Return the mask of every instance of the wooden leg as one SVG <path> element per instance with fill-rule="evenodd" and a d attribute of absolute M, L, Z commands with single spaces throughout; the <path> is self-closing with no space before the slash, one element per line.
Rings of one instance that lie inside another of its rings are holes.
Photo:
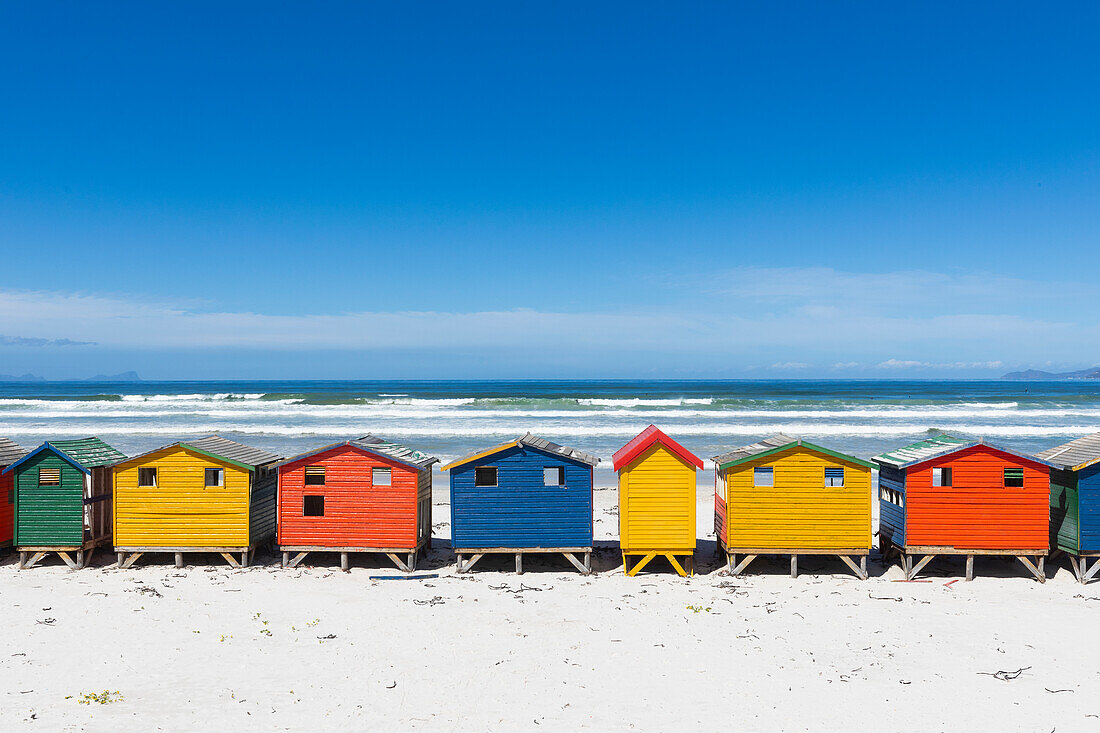
<path fill-rule="evenodd" d="M 966 555 L 966 563 L 965 580 L 969 582 L 973 580 L 974 576 L 974 555 Z"/>
<path fill-rule="evenodd" d="M 135 552 L 129 554 L 129 555 L 124 562 L 123 567 L 128 569 L 134 565 L 134 563 L 145 553 L 139 552 Z"/>
<path fill-rule="evenodd" d="M 907 581 L 912 579 L 912 556 L 906 553 L 902 555 L 904 577 Z"/>
<path fill-rule="evenodd" d="M 175 552 L 174 554 L 175 568 L 183 568 L 184 564 L 183 552 Z"/>
<path fill-rule="evenodd" d="M 650 562 L 655 558 L 657 554 L 656 551 L 645 555 L 641 561 L 625 572 L 629 576 L 634 576 Z"/>
<path fill-rule="evenodd" d="M 117 557 L 117 566 L 122 569 L 125 559 L 125 553 L 120 552 L 116 553 Z"/>
<path fill-rule="evenodd" d="M 57 554 L 65 563 L 70 569 L 76 569 L 76 564 L 67 552 L 61 551 L 57 552 Z"/>
<path fill-rule="evenodd" d="M 866 580 L 867 576 L 865 568 L 858 567 L 847 555 L 837 555 L 856 575 L 861 580 Z M 865 564 L 865 559 L 861 562 Z"/>
<path fill-rule="evenodd" d="M 219 554 L 234 568 L 240 568 L 241 566 L 237 561 L 237 560 L 231 553 L 223 552 Z"/>
<path fill-rule="evenodd" d="M 85 551 L 82 549 L 77 551 L 76 556 L 76 569 L 83 569 L 85 566 Z"/>
<path fill-rule="evenodd" d="M 665 556 L 678 574 L 682 577 L 687 577 L 688 571 L 676 560 L 675 555 L 671 553 L 667 553 Z M 690 562 L 691 558 L 688 558 L 688 562 L 684 563 L 687 564 Z"/>
<path fill-rule="evenodd" d="M 793 578 L 797 578 L 798 574 L 797 563 L 798 556 L 792 553 L 790 561 L 790 576 Z"/>
<path fill-rule="evenodd" d="M 914 579 L 921 570 L 936 556 L 934 555 L 926 555 L 914 566 L 912 566 L 912 560 L 910 555 L 909 560 L 911 566 L 910 575 L 908 580 Z"/>
<path fill-rule="evenodd" d="M 517 574 L 522 574 L 523 570 L 522 563 L 523 553 L 516 552 L 515 557 L 515 565 Z"/>
<path fill-rule="evenodd" d="M 585 568 L 585 574 L 588 575 L 592 573 L 592 552 L 590 551 L 585 553 L 585 558 L 584 562 Z"/>
<path fill-rule="evenodd" d="M 730 571 L 731 576 L 739 576 L 757 556 L 752 554 L 744 556 L 746 557 Z"/>
<path fill-rule="evenodd" d="M 463 555 L 460 553 L 456 553 L 456 560 L 457 562 L 456 573 L 461 574 L 465 572 L 463 566 Z"/>
<path fill-rule="evenodd" d="M 399 570 L 406 572 L 411 572 L 411 566 L 407 565 L 399 556 L 394 553 L 386 553 L 387 557 L 392 561 Z"/>
<path fill-rule="evenodd" d="M 22 570 L 26 568 L 27 557 L 28 553 L 21 551 L 19 554 L 19 558 L 18 569 Z"/>
<path fill-rule="evenodd" d="M 413 552 L 408 553 L 406 565 L 407 565 L 406 572 L 412 572 L 415 570 L 417 562 L 417 554 L 414 550 Z"/>
<path fill-rule="evenodd" d="M 589 553 L 586 553 L 585 558 L 585 563 L 580 562 L 572 553 L 562 553 L 565 558 L 578 570 L 583 574 L 588 574 L 590 571 L 586 564 L 589 562 Z"/>
<path fill-rule="evenodd" d="M 1098 570 L 1100 570 L 1100 558 L 1095 560 L 1091 568 L 1086 571 L 1087 565 L 1087 558 L 1082 558 L 1082 582 L 1087 583 L 1095 576 Z"/>
<path fill-rule="evenodd" d="M 1045 583 L 1046 578 L 1044 574 L 1040 572 L 1039 568 L 1026 557 L 1021 555 L 1016 557 L 1034 577 L 1041 583 Z"/>
<path fill-rule="evenodd" d="M 246 550 L 241 553 L 240 566 L 243 567 L 247 567 L 249 564 L 249 552 Z"/>
<path fill-rule="evenodd" d="M 282 552 L 281 567 L 283 568 L 287 568 L 289 561 L 289 552 Z"/>
<path fill-rule="evenodd" d="M 867 580 L 869 576 L 868 569 L 868 555 L 861 555 L 860 562 L 860 567 L 863 575 L 863 579 Z"/>
<path fill-rule="evenodd" d="M 340 562 L 341 570 L 345 572 L 350 572 L 349 563 L 349 558 L 347 552 L 340 552 Z"/>

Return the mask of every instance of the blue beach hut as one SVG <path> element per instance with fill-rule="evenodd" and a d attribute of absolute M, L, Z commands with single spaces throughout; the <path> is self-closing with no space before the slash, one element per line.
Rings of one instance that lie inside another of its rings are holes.
<path fill-rule="evenodd" d="M 467 572 L 483 555 L 492 553 L 515 554 L 516 573 L 522 573 L 522 555 L 529 553 L 560 553 L 584 574 L 590 573 L 593 538 L 593 470 L 599 459 L 571 448 L 564 447 L 528 433 L 521 438 L 459 459 L 441 468 L 450 473 L 452 545 L 457 556 L 458 572 Z M 583 554 L 583 562 L 575 556 Z"/>
<path fill-rule="evenodd" d="M 1086 583 L 1094 578 L 1100 569 L 1100 433 L 1096 433 L 1038 453 L 1038 457 L 1052 464 L 1050 492 L 1050 546 L 1053 552 L 1061 552 L 1069 557 L 1073 571 L 1079 582 Z M 1087 565 L 1091 557 L 1093 566 Z"/>

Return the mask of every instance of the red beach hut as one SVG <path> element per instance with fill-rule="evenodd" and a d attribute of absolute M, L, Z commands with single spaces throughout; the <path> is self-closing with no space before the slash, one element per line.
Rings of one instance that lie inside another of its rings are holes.
<path fill-rule="evenodd" d="M 430 547 L 431 527 L 432 467 L 439 459 L 415 450 L 368 435 L 362 438 L 329 445 L 287 459 L 276 464 L 278 471 L 278 545 L 283 554 L 283 567 L 294 567 L 313 551 L 340 552 L 342 569 L 348 570 L 348 554 L 352 552 L 384 553 L 402 570 L 409 572 L 415 567 L 417 554 L 422 547 Z"/>
<path fill-rule="evenodd" d="M 14 473 L 0 473 L 0 547 L 10 547 L 13 543 L 14 517 Z M 26 456 L 26 451 L 9 439 L 0 437 L 0 471 Z"/>

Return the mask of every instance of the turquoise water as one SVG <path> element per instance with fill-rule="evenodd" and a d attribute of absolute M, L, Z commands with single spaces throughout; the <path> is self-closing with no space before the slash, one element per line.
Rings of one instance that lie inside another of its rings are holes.
<path fill-rule="evenodd" d="M 329 442 L 370 432 L 418 447 L 446 460 L 530 431 L 605 458 L 652 422 L 705 458 L 779 430 L 860 456 L 869 456 L 940 430 L 1033 451 L 1100 429 L 1100 384 L 1089 382 L 927 381 L 637 381 L 585 380 L 579 381 L 365 381 L 91 382 L 0 383 L 0 433 L 28 447 L 47 439 L 99 435 L 123 451 L 132 454 L 180 439 L 215 432 L 287 455 Z"/>

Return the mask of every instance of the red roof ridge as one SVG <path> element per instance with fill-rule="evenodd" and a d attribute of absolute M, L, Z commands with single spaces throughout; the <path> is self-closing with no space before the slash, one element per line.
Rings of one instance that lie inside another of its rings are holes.
<path fill-rule="evenodd" d="M 653 444 L 658 442 L 685 461 L 693 465 L 698 469 L 703 469 L 703 461 L 667 435 L 655 426 L 651 424 L 634 438 L 616 452 L 613 456 L 613 469 L 617 471 L 624 466 L 628 465 Z"/>

